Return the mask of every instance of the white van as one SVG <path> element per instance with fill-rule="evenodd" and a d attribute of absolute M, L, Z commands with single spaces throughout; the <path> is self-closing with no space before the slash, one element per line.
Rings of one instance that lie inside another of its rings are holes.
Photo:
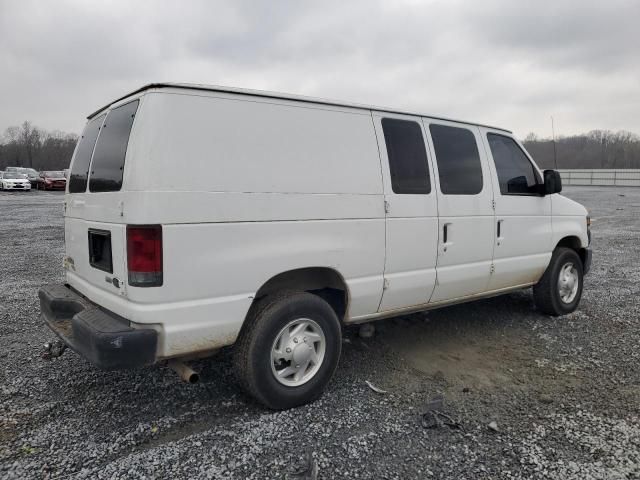
<path fill-rule="evenodd" d="M 308 402 L 320 396 L 335 370 L 341 352 L 341 326 L 474 300 L 532 286 L 536 306 L 545 314 L 562 315 L 576 310 L 591 259 L 589 218 L 584 207 L 560 195 L 561 185 L 557 171 L 541 171 L 509 130 L 382 108 L 263 92 L 195 85 L 152 83 L 92 113 L 73 157 L 65 200 L 66 284 L 45 287 L 39 291 L 43 319 L 70 347 L 101 368 L 129 368 L 169 360 L 176 370 L 190 372 L 183 362 L 233 345 L 239 381 L 250 394 L 272 409 L 288 408 Z"/>

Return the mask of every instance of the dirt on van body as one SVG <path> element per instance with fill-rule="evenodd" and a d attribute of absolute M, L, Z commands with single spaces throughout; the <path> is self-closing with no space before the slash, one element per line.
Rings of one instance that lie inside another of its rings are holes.
<path fill-rule="evenodd" d="M 364 478 L 438 478 L 631 479 L 640 477 L 640 188 L 568 187 L 564 193 L 588 206 L 594 219 L 594 262 L 578 312 L 555 319 L 535 311 L 530 290 L 377 323 L 374 338 L 360 339 L 357 327 L 346 328 L 341 363 L 325 395 L 314 404 L 283 412 L 268 412 L 248 398 L 236 386 L 228 351 L 194 365 L 202 373 L 202 384 L 185 385 L 169 370 L 161 366 L 126 372 L 101 372 L 71 351 L 48 363 L 40 357 L 41 345 L 54 338 L 38 318 L 37 290 L 43 284 L 62 281 L 62 194 L 37 192 L 0 194 L 0 478 L 99 478 L 229 478 L 313 478 L 313 463 L 322 479 Z M 367 382 L 388 393 L 375 392 Z"/>

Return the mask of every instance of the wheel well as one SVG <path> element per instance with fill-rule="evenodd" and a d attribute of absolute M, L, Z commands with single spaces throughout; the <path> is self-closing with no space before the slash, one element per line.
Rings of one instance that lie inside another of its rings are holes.
<path fill-rule="evenodd" d="M 349 298 L 348 289 L 343 277 L 334 269 L 323 267 L 309 267 L 289 271 L 278 274 L 267 281 L 257 292 L 253 302 L 254 304 L 260 299 L 270 294 L 283 291 L 306 291 L 314 294 L 324 299 L 332 307 L 340 321 L 344 320 L 347 311 Z"/>
<path fill-rule="evenodd" d="M 584 266 L 586 259 L 586 249 L 582 247 L 581 242 L 579 238 L 575 236 L 564 237 L 564 238 L 560 240 L 556 246 L 556 248 L 560 247 L 564 247 L 573 249 L 579 256 Z"/>

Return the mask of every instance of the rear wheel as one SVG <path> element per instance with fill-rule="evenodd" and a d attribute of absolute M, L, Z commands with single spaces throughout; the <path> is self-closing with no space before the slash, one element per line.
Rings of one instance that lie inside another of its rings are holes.
<path fill-rule="evenodd" d="M 549 265 L 542 278 L 533 288 L 535 302 L 538 309 L 547 314 L 557 316 L 573 312 L 577 307 L 581 297 L 583 285 L 583 268 L 582 261 L 577 253 L 570 248 L 559 247 L 554 251 Z"/>
<path fill-rule="evenodd" d="M 304 292 L 277 295 L 260 300 L 252 309 L 236 346 L 235 365 L 238 378 L 244 389 L 256 399 L 271 409 L 285 409 L 308 403 L 320 397 L 336 369 L 341 351 L 341 333 L 340 322 L 330 305 L 318 296 Z"/>

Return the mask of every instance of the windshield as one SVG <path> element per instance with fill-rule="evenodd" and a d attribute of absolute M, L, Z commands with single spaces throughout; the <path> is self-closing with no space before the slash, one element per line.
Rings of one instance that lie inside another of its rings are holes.
<path fill-rule="evenodd" d="M 44 173 L 43 171 L 43 176 L 53 178 L 63 178 L 65 177 L 64 172 L 60 171 L 45 171 Z"/>
<path fill-rule="evenodd" d="M 26 177 L 25 175 L 17 173 L 11 172 L 6 172 L 3 174 L 3 178 L 6 179 L 25 179 Z"/>

